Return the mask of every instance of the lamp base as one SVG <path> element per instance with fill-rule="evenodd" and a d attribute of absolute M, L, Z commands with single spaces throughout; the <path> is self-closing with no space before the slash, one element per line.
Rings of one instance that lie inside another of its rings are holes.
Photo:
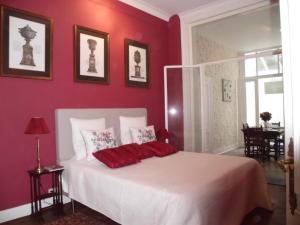
<path fill-rule="evenodd" d="M 44 171 L 44 168 L 40 166 L 40 167 L 35 168 L 36 173 L 40 174 L 41 173 Z"/>

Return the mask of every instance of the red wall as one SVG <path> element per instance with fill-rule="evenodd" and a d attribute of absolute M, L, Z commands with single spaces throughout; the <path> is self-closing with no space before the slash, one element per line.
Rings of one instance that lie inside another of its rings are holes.
<path fill-rule="evenodd" d="M 24 130 L 30 118 L 34 116 L 41 116 L 45 118 L 52 133 L 41 136 L 41 156 L 43 165 L 52 164 L 56 161 L 55 136 L 55 124 L 54 111 L 58 108 L 113 107 L 147 107 L 149 116 L 148 121 L 160 128 L 164 126 L 163 91 L 163 66 L 167 64 L 168 58 L 168 23 L 124 4 L 116 0 L 25 0 L 0 0 L 2 4 L 53 18 L 54 22 L 53 31 L 53 81 L 0 77 L 0 135 L 1 139 L 0 148 L 1 155 L 0 160 L 0 210 L 10 208 L 30 202 L 29 181 L 26 171 L 36 166 L 35 138 L 31 135 L 25 135 Z M 73 82 L 73 29 L 74 23 L 83 26 L 110 33 L 110 85 L 78 83 Z M 124 37 L 148 43 L 150 48 L 150 64 L 151 84 L 149 89 L 126 87 L 124 76 Z"/>
<path fill-rule="evenodd" d="M 175 69 L 168 69 L 168 109 L 172 109 L 172 108 L 176 109 L 177 113 L 173 115 L 169 113 L 168 116 L 168 120 L 169 130 L 171 134 L 169 142 L 178 148 L 178 149 L 183 150 L 184 143 L 183 126 L 183 101 L 182 78 L 182 69 Z M 176 15 L 171 17 L 169 23 L 169 37 L 168 42 L 169 40 L 168 63 L 170 65 L 181 65 L 182 61 L 181 52 L 180 18 Z"/>

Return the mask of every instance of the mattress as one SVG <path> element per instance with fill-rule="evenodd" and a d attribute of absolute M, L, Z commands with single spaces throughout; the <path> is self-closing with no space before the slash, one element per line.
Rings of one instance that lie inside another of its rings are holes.
<path fill-rule="evenodd" d="M 89 161 L 85 160 L 71 160 L 64 163 L 65 169 L 63 177 L 64 191 L 68 193 L 69 197 L 107 216 L 118 223 L 126 225 L 239 225 L 246 214 L 256 207 L 272 210 L 272 205 L 268 194 L 266 180 L 262 168 L 255 160 L 248 158 L 188 152 L 179 152 L 169 156 L 161 158 L 154 157 L 144 160 L 140 163 L 116 169 L 110 169 L 100 162 L 96 160 Z"/>

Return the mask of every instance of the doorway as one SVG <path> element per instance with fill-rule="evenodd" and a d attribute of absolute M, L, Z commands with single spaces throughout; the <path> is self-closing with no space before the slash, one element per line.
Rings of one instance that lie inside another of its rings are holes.
<path fill-rule="evenodd" d="M 183 90 L 183 106 L 189 106 L 182 110 L 184 116 L 191 117 L 191 126 L 194 130 L 184 130 L 183 132 L 192 142 L 186 141 L 186 136 L 184 139 L 184 148 L 186 144 L 197 144 L 197 136 L 201 138 L 200 146 L 210 146 L 207 148 L 201 148 L 212 153 L 225 153 L 220 151 L 216 145 L 220 139 L 210 139 L 215 133 L 217 129 L 225 135 L 218 146 L 226 146 L 228 152 L 233 149 L 239 149 L 235 144 L 223 142 L 229 139 L 227 134 L 234 134 L 237 144 L 241 144 L 242 136 L 240 129 L 243 122 L 247 122 L 253 126 L 260 126 L 262 123 L 259 116 L 260 112 L 269 111 L 273 113 L 273 122 L 280 122 L 280 126 L 284 126 L 283 111 L 283 100 L 282 57 L 280 51 L 281 45 L 279 5 L 273 4 L 249 10 L 238 15 L 231 15 L 220 21 L 214 21 L 210 18 L 210 22 L 193 23 L 190 28 L 191 42 L 190 53 L 192 65 L 198 65 L 198 69 L 192 68 L 177 68 L 182 74 Z M 228 80 L 233 88 L 231 91 L 231 98 L 236 97 L 237 102 L 223 100 L 223 82 L 228 84 Z M 246 21 L 256 21 L 259 26 L 256 31 L 251 30 L 251 26 L 245 25 L 233 25 L 234 16 L 237 16 L 239 22 Z M 222 110 L 230 104 L 234 110 L 222 117 Z M 265 34 L 265 38 L 256 44 L 250 41 L 258 39 L 261 34 Z M 278 37 L 272 39 L 269 37 L 273 29 Z M 244 48 L 236 48 L 241 40 L 244 40 Z M 229 74 L 224 73 L 224 67 L 231 67 Z M 248 62 L 252 61 L 252 68 L 249 69 Z M 218 80 L 208 74 L 218 75 Z M 199 78 L 195 77 L 195 73 L 202 74 Z M 252 13 L 256 15 L 253 19 L 249 19 Z M 249 70 L 256 71 L 248 76 Z M 187 119 L 184 117 L 184 126 L 186 126 Z M 195 91 L 197 85 L 200 86 L 199 91 Z M 247 28 L 241 32 L 239 28 Z M 213 114 L 219 109 L 220 113 Z M 233 34 L 237 39 L 229 36 Z M 285 214 L 283 209 L 280 214 Z M 283 225 L 285 220 L 281 218 Z M 232 125 L 229 130 L 229 123 Z M 230 61 L 230 59 L 235 59 L 235 61 Z M 191 76 L 183 74 L 193 74 Z M 224 121 L 228 122 L 224 126 Z M 225 37 L 225 40 L 219 40 Z M 177 69 L 172 67 L 173 71 Z M 255 60 L 255 68 L 253 63 Z M 230 117 L 226 116 L 230 113 Z M 234 116 L 235 120 L 231 118 Z"/>

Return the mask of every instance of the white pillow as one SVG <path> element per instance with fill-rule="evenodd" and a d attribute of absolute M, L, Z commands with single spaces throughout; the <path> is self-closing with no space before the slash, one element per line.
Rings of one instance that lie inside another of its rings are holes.
<path fill-rule="evenodd" d="M 141 128 L 130 128 L 132 139 L 133 142 L 139 144 L 147 143 L 148 142 L 155 141 L 156 139 L 154 127 L 152 124 L 151 126 L 149 126 Z"/>
<path fill-rule="evenodd" d="M 146 126 L 146 117 L 126 117 L 120 116 L 120 128 L 121 142 L 123 145 L 133 143 L 130 131 L 130 128 L 141 128 Z"/>
<path fill-rule="evenodd" d="M 117 143 L 115 137 L 113 128 L 107 128 L 109 129 L 101 130 L 81 130 L 81 133 L 84 139 L 86 145 L 87 153 L 87 160 L 89 161 L 93 159 L 94 158 L 92 153 L 103 149 L 112 148 L 117 147 Z"/>
<path fill-rule="evenodd" d="M 101 130 L 105 129 L 105 118 L 93 119 L 84 119 L 70 118 L 71 125 L 72 129 L 72 134 L 73 146 L 75 153 L 76 159 L 78 160 L 82 159 L 86 157 L 86 150 L 85 143 L 80 131 L 81 129 L 94 130 Z"/>

